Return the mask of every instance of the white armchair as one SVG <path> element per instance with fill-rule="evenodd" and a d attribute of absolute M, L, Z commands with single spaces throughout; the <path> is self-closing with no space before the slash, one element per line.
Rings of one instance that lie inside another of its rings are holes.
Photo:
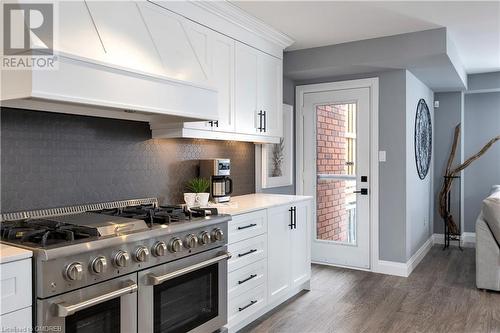
<path fill-rule="evenodd" d="M 476 222 L 476 284 L 478 288 L 500 291 L 500 186 L 493 186 L 492 194 L 484 200 L 482 210 Z"/>

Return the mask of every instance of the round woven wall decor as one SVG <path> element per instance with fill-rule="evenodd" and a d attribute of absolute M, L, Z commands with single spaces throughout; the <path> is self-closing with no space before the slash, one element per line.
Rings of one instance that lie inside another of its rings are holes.
<path fill-rule="evenodd" d="M 423 180 L 428 173 L 430 166 L 432 154 L 432 122 L 430 113 L 427 105 L 424 99 L 420 99 L 418 103 L 416 114 L 415 123 L 414 143 L 415 147 L 415 158 L 417 171 L 419 178 Z"/>

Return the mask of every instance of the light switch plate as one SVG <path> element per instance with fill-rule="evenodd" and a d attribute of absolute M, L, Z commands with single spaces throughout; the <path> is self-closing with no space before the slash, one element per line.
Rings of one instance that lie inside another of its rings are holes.
<path fill-rule="evenodd" d="M 386 162 L 386 151 L 379 151 L 379 162 Z"/>

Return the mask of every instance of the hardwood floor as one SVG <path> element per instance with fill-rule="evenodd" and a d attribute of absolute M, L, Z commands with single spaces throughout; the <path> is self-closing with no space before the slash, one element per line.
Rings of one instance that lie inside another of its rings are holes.
<path fill-rule="evenodd" d="M 458 248 L 442 251 L 441 246 L 435 245 L 408 278 L 404 278 L 353 270 L 314 265 L 312 270 L 311 291 L 301 293 L 294 298 L 240 331 L 245 333 L 278 332 L 294 333 L 311 332 L 493 332 L 500 332 L 500 293 L 478 290 L 475 286 L 475 249 L 467 248 L 461 253 Z"/>

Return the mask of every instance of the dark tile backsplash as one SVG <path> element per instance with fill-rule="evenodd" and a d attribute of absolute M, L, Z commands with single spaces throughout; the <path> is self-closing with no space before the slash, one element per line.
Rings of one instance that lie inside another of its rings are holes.
<path fill-rule="evenodd" d="M 1 212 L 9 212 L 146 197 L 158 197 L 161 202 L 181 203 L 185 181 L 197 175 L 197 159 L 219 157 L 232 159 L 232 176 L 235 186 L 233 195 L 252 193 L 255 188 L 255 151 L 253 143 L 184 139 L 152 139 L 148 123 L 69 115 L 7 108 L 1 108 Z"/>

